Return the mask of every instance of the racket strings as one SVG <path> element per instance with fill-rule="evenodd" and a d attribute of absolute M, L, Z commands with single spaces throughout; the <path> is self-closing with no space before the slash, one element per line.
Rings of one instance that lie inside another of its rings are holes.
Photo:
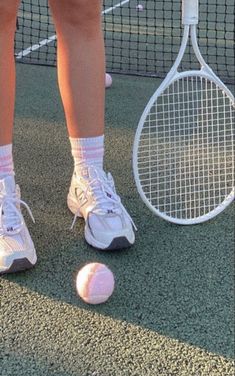
<path fill-rule="evenodd" d="M 234 184 L 233 147 L 233 139 L 234 109 L 230 98 L 214 83 L 202 77 L 196 76 L 183 78 L 172 83 L 157 99 L 146 118 L 142 131 L 139 143 L 138 156 L 138 168 L 140 183 L 146 197 L 154 207 L 172 217 L 183 219 L 188 219 L 202 216 L 213 210 L 224 201 L 231 192 Z"/>

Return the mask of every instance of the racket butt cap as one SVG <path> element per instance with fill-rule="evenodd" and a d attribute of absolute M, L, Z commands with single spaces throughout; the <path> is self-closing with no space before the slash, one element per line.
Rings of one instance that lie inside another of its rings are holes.
<path fill-rule="evenodd" d="M 199 9 L 198 0 L 183 0 L 182 3 L 182 24 L 185 25 L 194 25 L 198 24 L 199 16 Z"/>

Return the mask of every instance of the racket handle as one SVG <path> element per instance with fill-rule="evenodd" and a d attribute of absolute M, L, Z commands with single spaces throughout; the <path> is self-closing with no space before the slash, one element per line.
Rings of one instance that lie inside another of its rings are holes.
<path fill-rule="evenodd" d="M 199 14 L 199 9 L 198 0 L 182 0 L 182 24 L 185 25 L 193 25 L 198 24 Z"/>

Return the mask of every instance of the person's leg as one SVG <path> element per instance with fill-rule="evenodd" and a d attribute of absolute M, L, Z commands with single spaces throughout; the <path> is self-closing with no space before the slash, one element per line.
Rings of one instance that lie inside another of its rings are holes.
<path fill-rule="evenodd" d="M 93 137 L 103 135 L 104 131 L 104 114 L 105 70 L 104 47 L 103 35 L 101 25 L 101 6 L 102 2 L 99 0 L 49 0 L 56 29 L 58 47 L 57 51 L 58 57 L 58 78 L 61 95 L 65 113 L 69 136 L 72 138 L 80 138 Z"/>
<path fill-rule="evenodd" d="M 0 178 L 13 173 L 12 144 L 14 110 L 15 96 L 15 73 L 14 50 L 14 37 L 16 26 L 16 18 L 19 0 L 10 0 L 8 1 L 0 0 Z"/>
<path fill-rule="evenodd" d="M 27 206 L 24 202 L 20 200 L 20 193 L 18 187 L 15 183 L 12 153 L 13 122 L 14 116 L 15 90 L 15 73 L 14 50 L 14 37 L 16 25 L 16 18 L 19 0 L 0 0 L 0 209 L 1 213 L 0 230 L 0 274 L 26 269 L 33 266 L 36 262 L 36 255 L 33 243 L 31 239 L 21 213 L 20 208 L 20 204 Z"/>
<path fill-rule="evenodd" d="M 13 124 L 15 96 L 15 73 L 14 50 L 14 37 L 16 26 L 16 18 L 19 0 L 0 0 L 0 146 L 12 143 Z"/>
<path fill-rule="evenodd" d="M 103 172 L 104 128 L 105 66 L 104 49 L 104 43 L 101 22 L 101 10 L 102 2 L 98 0 L 60 0 L 49 0 L 56 29 L 58 41 L 58 73 L 59 85 L 69 133 L 74 160 L 75 168 L 68 197 L 68 206 L 75 215 L 84 217 L 86 221 L 85 234 L 87 242 L 97 248 L 106 249 L 122 248 L 133 244 L 135 238 L 130 217 L 124 208 L 115 190 L 113 180 Z"/>

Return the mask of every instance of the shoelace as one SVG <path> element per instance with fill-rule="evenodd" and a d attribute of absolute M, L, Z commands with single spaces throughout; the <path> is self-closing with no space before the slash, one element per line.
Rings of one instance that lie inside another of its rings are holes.
<path fill-rule="evenodd" d="M 94 169 L 96 175 L 97 176 L 87 183 L 87 187 L 84 193 L 84 200 L 88 199 L 88 192 L 93 191 L 95 199 L 95 205 L 92 212 L 98 214 L 103 215 L 110 211 L 111 213 L 120 215 L 123 211 L 132 224 L 135 230 L 137 231 L 137 228 L 133 220 L 121 202 L 120 197 L 116 194 L 115 189 L 114 182 L 111 174 L 109 173 L 101 178 L 99 176 L 98 172 Z M 80 208 L 85 204 L 81 203 L 78 208 L 78 210 L 75 214 L 71 229 L 72 230 L 77 219 L 79 212 Z"/>
<path fill-rule="evenodd" d="M 20 232 L 24 224 L 24 220 L 22 215 L 20 211 L 17 207 L 16 205 L 23 205 L 27 210 L 33 222 L 35 223 L 35 220 L 31 211 L 28 205 L 22 200 L 14 195 L 0 194 L 0 236 L 9 235 L 9 231 L 7 231 L 8 228 L 12 228 L 12 232 L 11 230 L 10 233 L 11 235 L 16 234 Z M 7 211 L 7 217 L 3 212 L 3 207 L 6 214 Z"/>

